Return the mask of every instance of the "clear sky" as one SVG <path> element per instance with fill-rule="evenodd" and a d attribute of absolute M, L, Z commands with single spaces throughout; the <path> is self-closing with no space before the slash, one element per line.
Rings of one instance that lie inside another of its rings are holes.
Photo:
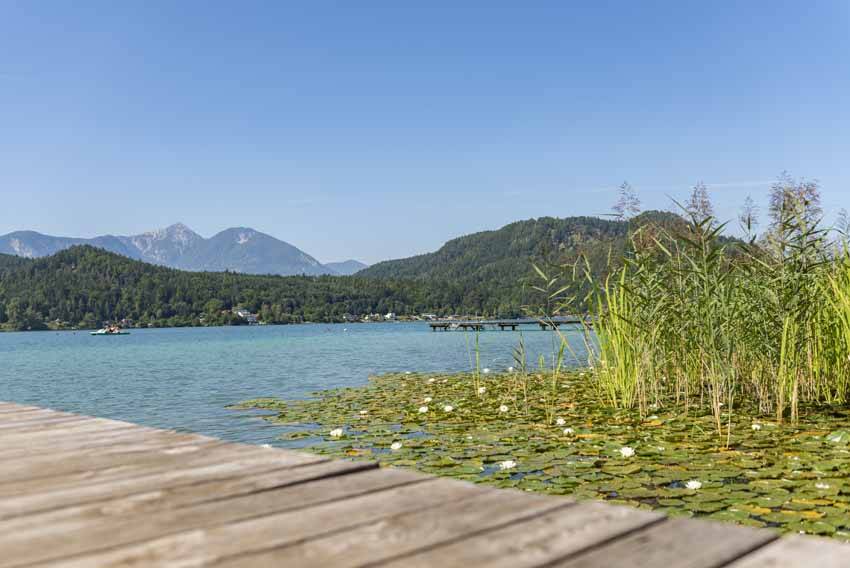
<path fill-rule="evenodd" d="M 637 188 L 646 208 L 669 208 L 669 196 L 680 198 L 700 179 L 711 189 L 720 217 L 732 218 L 749 192 L 761 202 L 769 184 L 782 170 L 821 181 L 829 214 L 850 205 L 850 8 L 848 0 L 646 1 L 566 1 L 436 0 L 418 1 L 0 0 L 0 234 L 21 228 L 68 236 L 135 233 L 182 221 L 206 237 L 228 226 L 250 226 L 292 243 L 323 261 L 357 258 L 369 262 L 433 250 L 451 237 L 532 217 L 607 213 L 623 179 Z"/>

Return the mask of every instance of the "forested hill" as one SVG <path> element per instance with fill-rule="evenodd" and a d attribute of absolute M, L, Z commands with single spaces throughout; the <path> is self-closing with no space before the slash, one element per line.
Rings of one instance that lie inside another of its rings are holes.
<path fill-rule="evenodd" d="M 541 218 L 511 223 L 497 230 L 480 232 L 450 240 L 436 252 L 378 263 L 358 273 L 360 277 L 422 279 L 449 279 L 465 282 L 476 282 L 495 279 L 515 285 L 518 278 L 531 274 L 533 262 L 543 264 L 573 259 L 581 254 L 588 257 L 596 272 L 604 269 L 610 251 L 615 257 L 626 249 L 630 229 L 651 222 L 668 226 L 684 223 L 683 218 L 671 213 L 653 211 L 644 213 L 629 222 L 595 217 Z"/>
<path fill-rule="evenodd" d="M 40 329 L 52 321 L 65 326 L 95 327 L 105 320 L 131 319 L 138 325 L 173 326 L 230 324 L 242 321 L 231 313 L 233 308 L 247 308 L 267 323 L 343 321 L 344 317 L 393 312 L 401 316 L 428 313 L 509 317 L 523 315 L 526 307 L 542 302 L 539 294 L 526 284 L 532 276 L 532 262 L 547 266 L 586 255 L 597 278 L 605 275 L 610 258 L 621 259 L 628 242 L 629 223 L 581 217 L 568 219 L 543 218 L 453 240 L 437 252 L 399 261 L 385 262 L 351 276 L 266 276 L 221 272 L 188 272 L 145 263 L 89 246 L 76 246 L 45 258 L 29 259 L 0 255 L 0 327 L 7 329 Z M 632 220 L 631 227 L 650 221 L 664 224 L 682 222 L 679 216 L 651 213 Z"/>
<path fill-rule="evenodd" d="M 0 325 L 13 329 L 41 328 L 40 323 L 59 321 L 86 327 L 95 327 L 105 320 L 133 319 L 136 324 L 170 326 L 238 323 L 228 312 L 236 306 L 257 312 L 266 323 L 283 323 L 307 321 L 342 321 L 344 314 L 388 313 L 411 314 L 429 310 L 434 306 L 459 307 L 463 302 L 463 291 L 458 288 L 390 280 L 368 280 L 355 277 L 310 276 L 259 276 L 231 273 L 187 272 L 144 263 L 89 246 L 76 246 L 45 258 L 26 260 L 6 256 L 0 257 Z"/>

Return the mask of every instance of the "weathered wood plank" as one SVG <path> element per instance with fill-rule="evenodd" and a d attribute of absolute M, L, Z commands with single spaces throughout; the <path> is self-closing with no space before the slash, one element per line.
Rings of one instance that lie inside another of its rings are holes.
<path fill-rule="evenodd" d="M 7 493 L 7 485 L 23 480 L 30 481 L 45 479 L 42 484 L 50 483 L 45 480 L 52 477 L 61 477 L 80 472 L 92 473 L 122 465 L 140 467 L 170 455 L 178 456 L 182 448 L 190 446 L 200 449 L 224 446 L 224 442 L 193 435 L 168 432 L 161 435 L 144 437 L 106 448 L 101 451 L 81 452 L 77 450 L 46 452 L 10 460 L 0 461 L 0 496 Z"/>
<path fill-rule="evenodd" d="M 88 418 L 70 415 L 52 415 L 32 419 L 6 422 L 0 422 L 0 437 L 23 433 L 43 431 L 55 428 L 61 425 L 69 425 L 72 423 L 79 423 L 88 420 Z"/>
<path fill-rule="evenodd" d="M 70 436 L 57 436 L 51 440 L 50 436 L 28 443 L 17 443 L 13 445 L 6 445 L 4 437 L 0 436 L 0 461 L 19 459 L 32 456 L 53 455 L 63 452 L 78 451 L 85 451 L 91 453 L 119 444 L 144 441 L 174 434 L 172 431 L 149 429 L 128 424 L 119 428 L 111 429 L 107 432 L 101 432 L 95 436 L 81 434 Z M 197 434 L 191 434 L 201 439 L 220 441 L 214 438 Z"/>
<path fill-rule="evenodd" d="M 44 485 L 28 485 L 25 493 L 0 499 L 0 519 L 102 500 L 112 497 L 148 491 L 158 488 L 168 487 L 168 483 L 186 484 L 225 475 L 250 467 L 265 465 L 278 466 L 293 466 L 324 461 L 320 456 L 259 448 L 236 448 L 221 444 L 210 448 L 201 448 L 191 454 L 184 451 L 190 447 L 178 448 L 179 453 L 165 454 L 156 467 L 137 468 L 132 469 L 120 468 L 116 471 L 96 472 L 83 480 L 75 479 L 68 481 L 52 479 Z"/>
<path fill-rule="evenodd" d="M 611 506 L 601 503 L 583 503 L 566 509 L 550 512 L 530 520 L 469 537 L 446 545 L 433 548 L 411 555 L 405 555 L 381 565 L 396 568 L 416 568 L 483 565 L 492 568 L 517 568 L 542 566 L 607 542 L 613 539 L 661 521 L 666 517 L 660 514 L 625 507 Z"/>
<path fill-rule="evenodd" d="M 790 536 L 772 543 L 728 565 L 728 568 L 797 568 L 801 567 L 822 568 L 846 568 L 850 566 L 850 545 L 820 538 L 797 536 Z"/>
<path fill-rule="evenodd" d="M 63 439 L 83 435 L 93 439 L 101 435 L 107 435 L 114 430 L 143 428 L 131 424 L 103 419 L 92 418 L 87 420 L 50 431 L 28 432 L 3 436 L 3 447 L 11 449 L 22 447 L 29 447 L 35 444 L 50 446 L 51 442 L 57 442 Z"/>
<path fill-rule="evenodd" d="M 446 479 L 433 479 L 399 470 L 386 469 L 355 474 L 295 487 L 291 494 L 298 504 L 290 510 L 273 514 L 269 511 L 257 511 L 253 518 L 227 522 L 207 523 L 207 528 L 198 528 L 122 548 L 106 550 L 98 554 L 86 555 L 49 564 L 54 567 L 181 566 L 200 566 L 245 553 L 300 542 L 402 513 L 466 499 L 494 490 Z M 389 477 L 405 476 L 416 483 L 390 488 L 385 485 Z M 368 476 L 374 489 L 364 494 L 364 482 Z M 273 498 L 265 493 L 266 501 L 287 499 Z M 236 500 L 227 500 L 221 505 L 232 505 Z M 312 502 L 313 506 L 303 508 Z"/>
<path fill-rule="evenodd" d="M 30 535 L 29 542 L 44 542 L 46 546 L 25 548 L 15 559 L 16 563 L 54 560 L 57 566 L 94 566 L 125 565 L 154 566 L 177 561 L 172 555 L 186 553 L 179 560 L 196 564 L 223 549 L 255 550 L 270 538 L 273 545 L 283 534 L 308 535 L 326 532 L 336 526 L 350 526 L 390 511 L 408 510 L 419 506 L 433 491 L 435 500 L 452 500 L 468 493 L 466 485 L 452 483 L 449 489 L 441 481 L 399 470 L 370 470 L 223 500 L 146 515 L 142 521 L 135 518 L 117 519 L 91 526 L 74 538 L 58 541 L 54 534 L 42 541 L 37 533 Z M 6 548 L 5 535 L 0 535 L 0 551 Z M 0 554 L 0 566 L 6 566 L 4 559 Z M 201 544 L 196 550 L 192 543 Z"/>
<path fill-rule="evenodd" d="M 133 527 L 148 524 L 151 516 L 182 508 L 295 485 L 378 468 L 376 464 L 361 462 L 326 461 L 310 465 L 265 471 L 241 470 L 232 478 L 197 483 L 192 485 L 153 491 L 77 507 L 70 507 L 49 512 L 21 517 L 0 523 L 0 550 L 17 561 L 32 557 L 31 547 L 52 547 L 68 535 L 104 534 L 104 530 L 121 531 L 135 537 L 141 534 Z M 141 535 L 157 535 L 158 527 L 149 527 Z M 0 566 L 5 565 L 0 558 Z"/>
<path fill-rule="evenodd" d="M 571 558 L 551 563 L 550 566 L 568 568 L 597 568 L 601 566 L 627 566 L 637 568 L 669 568 L 673 566 L 680 568 L 714 568 L 723 566 L 757 549 L 778 538 L 776 533 L 729 524 L 687 519 L 675 519 L 653 525 L 648 528 Z"/>
<path fill-rule="evenodd" d="M 434 507 L 427 501 L 423 502 L 424 510 L 383 518 L 375 522 L 346 531 L 247 556 L 243 550 L 234 551 L 237 555 L 220 564 L 220 568 L 279 566 L 286 564 L 294 566 L 319 566 L 331 568 L 362 566 L 399 556 L 442 543 L 460 541 L 471 535 L 497 527 L 510 526 L 521 532 L 523 524 L 519 521 L 531 519 L 552 511 L 561 511 L 574 505 L 573 501 L 514 491 L 488 491 L 460 501 L 453 501 Z M 476 561 L 472 565 L 482 565 Z"/>
<path fill-rule="evenodd" d="M 0 414 L 12 413 L 16 413 L 37 410 L 41 411 L 48 410 L 44 408 L 35 406 L 27 405 L 22 405 L 14 403 L 0 403 Z"/>
<path fill-rule="evenodd" d="M 238 468 L 230 467 L 223 469 L 216 466 L 189 470 L 159 481 L 146 491 L 111 496 L 102 500 L 29 514 L 0 521 L 0 533 L 11 533 L 22 530 L 29 530 L 37 526 L 46 531 L 55 530 L 50 525 L 57 525 L 56 530 L 78 529 L 82 524 L 102 520 L 113 515 L 128 516 L 175 508 L 278 488 L 314 480 L 363 471 L 377 469 L 377 463 L 366 462 L 328 461 L 294 465 L 238 463 Z M 59 523 L 72 523 L 72 525 L 60 527 Z"/>
<path fill-rule="evenodd" d="M 49 409 L 35 408 L 30 409 L 6 410 L 0 410 L 0 424 L 7 422 L 51 416 L 75 416 L 83 418 L 89 418 L 84 416 L 75 414 L 61 412 Z"/>

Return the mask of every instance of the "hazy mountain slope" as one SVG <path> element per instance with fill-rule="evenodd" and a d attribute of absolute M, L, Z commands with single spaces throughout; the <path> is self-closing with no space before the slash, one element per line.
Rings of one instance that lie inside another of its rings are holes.
<path fill-rule="evenodd" d="M 133 236 L 119 238 L 128 248 L 137 252 L 138 258 L 147 262 L 169 266 L 179 266 L 184 256 L 203 244 L 205 239 L 181 223 L 177 223 L 166 228 Z M 113 252 L 119 252 L 107 246 L 102 246 L 104 248 Z"/>
<path fill-rule="evenodd" d="M 227 229 L 209 239 L 205 239 L 184 225 L 179 223 L 163 229 L 132 236 L 102 236 L 89 239 L 60 237 L 45 235 L 32 231 L 19 231 L 0 236 L 0 254 L 9 254 L 29 258 L 38 258 L 51 255 L 75 245 L 90 245 L 137 260 L 180 269 L 215 271 L 227 270 L 256 274 L 298 275 L 334 274 L 333 270 L 323 266 L 316 259 L 288 243 L 248 228 Z"/>
<path fill-rule="evenodd" d="M 335 273 L 341 275 L 352 275 L 368 267 L 369 265 L 353 259 L 342 261 L 325 263 L 324 266 L 330 269 Z"/>
<path fill-rule="evenodd" d="M 263 233 L 247 228 L 239 227 L 224 230 L 193 249 L 180 262 L 179 267 L 187 270 L 220 271 L 227 270 L 252 274 L 274 274 L 289 275 L 302 274 L 311 275 L 332 274 L 332 270 L 325 267 L 314 258 L 294 246 Z"/>

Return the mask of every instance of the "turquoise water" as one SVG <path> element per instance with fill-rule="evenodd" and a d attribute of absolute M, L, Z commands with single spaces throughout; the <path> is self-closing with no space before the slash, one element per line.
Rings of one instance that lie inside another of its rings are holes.
<path fill-rule="evenodd" d="M 227 405 L 258 397 L 300 398 L 320 389 L 366 384 L 369 375 L 397 371 L 431 372 L 470 370 L 469 334 L 461 332 L 431 332 L 426 323 L 390 323 L 386 324 L 276 326 L 133 330 L 130 336 L 94 337 L 85 332 L 0 333 L 0 400 L 36 405 L 153 426 L 196 432 L 234 441 L 271 444 L 283 431 L 247 411 L 227 410 Z M 481 366 L 500 371 L 513 364 L 512 351 L 519 339 L 519 333 L 490 331 L 480 334 Z M 531 364 L 536 364 L 536 353 L 551 353 L 552 332 L 530 331 L 523 333 Z M 580 349 L 580 337 L 574 332 L 568 335 L 574 348 Z"/>

